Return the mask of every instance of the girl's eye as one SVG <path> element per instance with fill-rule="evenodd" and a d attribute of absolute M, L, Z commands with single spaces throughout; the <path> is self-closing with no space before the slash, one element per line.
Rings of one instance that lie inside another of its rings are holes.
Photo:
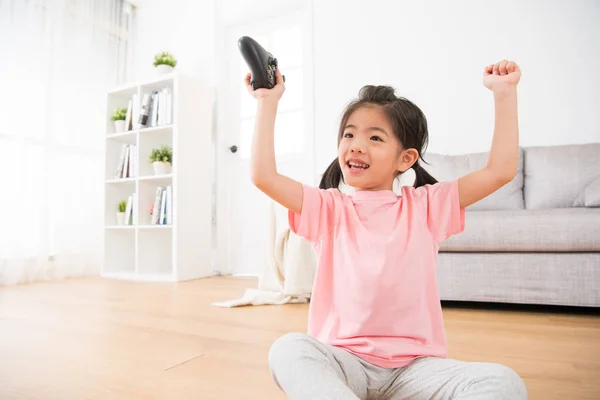
<path fill-rule="evenodd" d="M 382 141 L 382 139 L 378 136 L 373 136 L 372 135 L 371 140 L 379 141 Z"/>
<path fill-rule="evenodd" d="M 351 133 L 345 133 L 344 136 L 346 138 L 352 138 L 353 136 L 353 134 Z"/>

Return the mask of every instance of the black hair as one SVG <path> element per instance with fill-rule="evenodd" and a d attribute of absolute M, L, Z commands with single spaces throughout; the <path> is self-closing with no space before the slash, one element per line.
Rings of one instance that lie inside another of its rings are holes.
<path fill-rule="evenodd" d="M 362 106 L 379 106 L 390 121 L 393 131 L 401 146 L 406 149 L 413 148 L 418 151 L 418 159 L 412 166 L 417 176 L 413 187 L 418 187 L 428 184 L 434 184 L 439 182 L 433 177 L 420 165 L 419 160 L 425 161 L 422 156 L 428 144 L 428 131 L 426 118 L 422 111 L 413 103 L 405 98 L 396 96 L 394 88 L 387 86 L 380 86 L 368 85 L 361 88 L 358 97 L 350 102 L 343 113 L 338 134 L 338 146 L 341 140 L 346 125 L 351 114 Z M 337 156 L 326 170 L 323 175 L 319 185 L 321 189 L 337 188 L 343 180 L 343 175 Z"/>

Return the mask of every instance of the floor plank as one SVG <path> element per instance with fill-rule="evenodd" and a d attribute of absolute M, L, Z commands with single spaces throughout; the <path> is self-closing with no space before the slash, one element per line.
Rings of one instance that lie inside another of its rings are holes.
<path fill-rule="evenodd" d="M 239 298 L 246 288 L 256 287 L 256 280 L 249 278 L 216 277 L 183 283 L 139 283 L 100 279 L 77 279 L 0 288 L 0 399 L 15 399 L 284 399 L 270 377 L 267 356 L 270 344 L 287 331 L 306 331 L 307 305 L 247 307 L 229 309 L 210 306 L 211 302 Z M 468 308 L 464 306 L 445 305 L 444 310 L 450 357 L 471 361 L 500 362 L 513 368 L 525 379 L 531 399 L 600 399 L 600 317 L 594 314 L 564 311 Z"/>

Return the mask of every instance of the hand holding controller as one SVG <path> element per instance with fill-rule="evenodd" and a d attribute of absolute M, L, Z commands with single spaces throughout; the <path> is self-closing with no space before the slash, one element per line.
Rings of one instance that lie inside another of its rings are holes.
<path fill-rule="evenodd" d="M 276 84 L 276 72 L 278 65 L 277 59 L 272 54 L 268 52 L 258 43 L 253 39 L 247 36 L 243 36 L 238 41 L 238 46 L 243 58 L 251 71 L 251 76 L 250 83 L 254 91 L 261 88 L 272 89 Z M 285 76 L 282 76 L 284 83 L 285 81 Z"/>

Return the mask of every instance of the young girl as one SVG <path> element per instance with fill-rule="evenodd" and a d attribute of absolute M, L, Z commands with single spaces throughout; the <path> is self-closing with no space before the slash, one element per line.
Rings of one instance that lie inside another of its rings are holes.
<path fill-rule="evenodd" d="M 277 83 L 274 89 L 252 90 L 249 73 L 245 82 L 251 95 L 257 99 L 257 114 L 251 154 L 251 177 L 255 186 L 288 209 L 291 230 L 312 243 L 319 258 L 309 310 L 308 334 L 290 333 L 279 338 L 270 348 L 269 359 L 273 379 L 290 399 L 527 399 L 527 391 L 520 377 L 512 370 L 499 364 L 464 362 L 447 358 L 445 333 L 436 277 L 436 258 L 441 241 L 464 230 L 464 208 L 494 192 L 514 178 L 518 164 L 517 87 L 521 73 L 516 63 L 503 60 L 484 69 L 483 84 L 493 92 L 495 108 L 495 129 L 489 159 L 485 167 L 453 181 L 439 183 L 422 168 L 421 160 L 428 138 L 427 121 L 421 110 L 407 99 L 395 96 L 393 88 L 385 86 L 365 86 L 343 114 L 338 137 L 338 155 L 324 175 L 318 189 L 277 173 L 274 152 L 274 127 L 278 102 L 285 90 L 280 71 L 276 72 Z M 417 173 L 414 187 L 403 186 L 399 196 L 392 190 L 394 178 L 411 168 Z M 338 189 L 341 179 L 356 190 L 351 196 L 341 193 Z"/>

